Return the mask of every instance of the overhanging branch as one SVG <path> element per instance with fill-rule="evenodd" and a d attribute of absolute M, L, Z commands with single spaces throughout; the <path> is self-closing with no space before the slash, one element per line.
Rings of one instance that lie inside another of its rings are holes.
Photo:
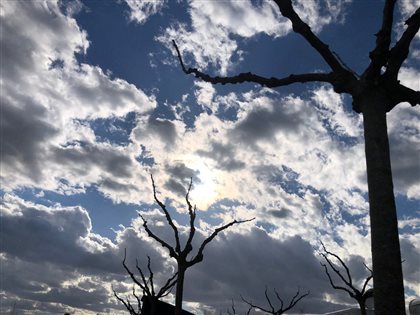
<path fill-rule="evenodd" d="M 257 75 L 250 72 L 243 73 L 233 76 L 226 77 L 212 76 L 202 72 L 195 68 L 186 68 L 176 42 L 173 40 L 172 42 L 176 50 L 179 62 L 180 62 L 183 72 L 187 74 L 193 74 L 195 77 L 207 82 L 214 84 L 238 84 L 246 82 L 255 83 L 271 88 L 290 85 L 295 83 L 322 82 L 333 83 L 335 78 L 332 73 L 324 73 L 292 74 L 287 77 L 281 78 L 276 78 L 274 77 L 268 78 Z"/>

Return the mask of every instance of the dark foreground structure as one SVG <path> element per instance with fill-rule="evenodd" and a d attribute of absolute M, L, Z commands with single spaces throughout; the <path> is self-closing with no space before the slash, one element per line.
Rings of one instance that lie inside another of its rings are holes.
<path fill-rule="evenodd" d="M 164 302 L 159 300 L 154 300 L 155 306 L 155 310 L 154 314 L 152 314 L 152 302 L 151 297 L 146 297 L 145 295 L 142 299 L 142 305 L 141 314 L 143 315 L 174 315 L 175 313 L 175 306 Z M 187 311 L 183 310 L 181 315 L 194 315 L 194 314 Z"/>

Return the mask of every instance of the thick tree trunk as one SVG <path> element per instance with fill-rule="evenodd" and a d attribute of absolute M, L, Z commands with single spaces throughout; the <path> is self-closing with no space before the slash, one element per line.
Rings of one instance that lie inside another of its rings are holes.
<path fill-rule="evenodd" d="M 151 309 L 150 314 L 153 315 L 159 315 L 157 314 L 156 313 L 156 300 L 153 296 L 150 300 L 151 300 Z"/>
<path fill-rule="evenodd" d="M 178 271 L 176 287 L 175 307 L 175 315 L 182 315 L 182 311 L 183 293 L 184 281 L 186 268 L 178 263 Z"/>
<path fill-rule="evenodd" d="M 366 89 L 359 100 L 359 104 L 363 114 L 364 122 L 365 149 L 366 159 L 370 212 L 371 234 L 371 244 L 373 267 L 374 297 L 375 315 L 405 315 L 404 291 L 397 217 L 393 187 L 386 119 L 386 110 L 387 100 L 382 92 L 373 88 Z"/>

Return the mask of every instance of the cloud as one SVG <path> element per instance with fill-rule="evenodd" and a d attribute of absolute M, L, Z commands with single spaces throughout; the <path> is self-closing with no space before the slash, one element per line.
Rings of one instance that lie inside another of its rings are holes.
<path fill-rule="evenodd" d="M 229 144 L 225 144 L 217 142 L 212 142 L 210 146 L 212 147 L 209 151 L 201 150 L 197 151 L 198 155 L 205 157 L 208 157 L 216 161 L 219 168 L 227 171 L 238 170 L 245 168 L 245 163 L 235 158 L 235 150 L 233 145 Z"/>
<path fill-rule="evenodd" d="M 1 259 L 3 280 L 2 287 L 8 297 L 14 296 L 20 309 L 32 310 L 34 307 L 44 314 L 51 314 L 72 309 L 84 309 L 91 312 L 106 312 L 120 309 L 112 295 L 110 285 L 128 280 L 121 264 L 124 248 L 128 249 L 127 264 L 133 268 L 134 261 L 138 256 L 140 267 L 145 268 L 147 254 L 151 256 L 158 285 L 164 280 L 164 274 L 171 272 L 171 266 L 164 263 L 160 252 L 141 231 L 122 227 L 118 231 L 114 242 L 92 232 L 92 225 L 88 212 L 80 206 L 64 207 L 58 204 L 49 207 L 27 201 L 7 193 L 3 198 L 1 206 L 3 227 L 1 231 L 2 247 Z M 132 289 L 127 286 L 125 292 Z M 56 312 L 55 307 L 60 308 Z"/>
<path fill-rule="evenodd" d="M 296 310 L 302 310 L 307 313 L 316 312 L 324 312 L 344 307 L 330 302 L 321 302 L 325 294 L 338 295 L 329 286 L 322 269 L 311 245 L 298 236 L 288 238 L 281 242 L 268 236 L 266 232 L 260 229 L 254 228 L 248 234 L 226 233 L 210 244 L 206 250 L 203 263 L 192 267 L 186 278 L 186 284 L 185 297 L 187 301 L 197 301 L 202 304 L 212 307 L 217 312 L 227 310 L 231 305 L 231 299 L 236 300 L 235 305 L 238 311 L 246 311 L 246 307 L 240 299 L 240 295 L 260 305 L 265 305 L 264 291 L 267 286 L 270 291 L 275 288 L 285 300 L 291 298 L 299 288 L 302 293 L 310 291 L 310 295 L 299 303 Z M 206 286 L 198 287 L 192 284 L 205 282 Z"/>
<path fill-rule="evenodd" d="M 330 288 L 315 253 L 318 238 L 322 237 L 330 249 L 345 257 L 358 278 L 364 273 L 359 263 L 370 258 L 367 193 L 361 118 L 347 109 L 347 100 L 324 86 L 313 87 L 302 98 L 255 86 L 249 90 L 226 93 L 208 83 L 198 82 L 178 100 L 165 100 L 165 105 L 174 102 L 175 119 L 158 116 L 156 98 L 123 79 L 116 78 L 100 67 L 78 62 L 77 55 L 87 53 L 90 44 L 87 33 L 78 26 L 73 14 L 79 9 L 52 2 L 8 2 L 2 3 L 2 81 L 2 189 L 8 192 L 3 196 L 2 217 L 5 227 L 1 232 L 5 243 L 0 258 L 7 274 L 5 288 L 8 306 L 18 299 L 22 309 L 39 309 L 39 314 L 54 314 L 81 309 L 85 312 L 117 312 L 121 308 L 112 297 L 110 284 L 114 284 L 123 294 L 132 290 L 121 267 L 122 249 L 127 248 L 129 262 L 132 267 L 136 256 L 144 266 L 146 254 L 150 254 L 159 279 L 163 279 L 173 266 L 162 249 L 146 237 L 139 219 L 132 220 L 132 227 L 120 227 L 113 240 L 94 233 L 88 211 L 80 206 L 43 205 L 27 201 L 15 196 L 19 188 L 34 188 L 66 194 L 84 193 L 90 185 L 114 202 L 140 203 L 154 230 L 166 240 L 173 241 L 173 234 L 153 202 L 149 173 L 154 173 L 159 196 L 165 197 L 176 222 L 185 222 L 185 194 L 189 179 L 193 177 L 193 188 L 190 196 L 202 217 L 197 229 L 198 242 L 219 223 L 238 218 L 256 217 L 255 224 L 237 227 L 217 238 L 206 250 L 204 263 L 193 268 L 187 276 L 187 299 L 191 306 L 224 311 L 240 293 L 264 305 L 264 285 L 277 289 L 288 299 L 300 285 L 313 293 L 300 304 L 304 310 L 333 310 L 350 302 Z M 283 36 L 290 31 L 290 26 L 268 2 L 228 1 L 216 4 L 210 1 L 189 1 L 190 24 L 174 23 L 157 39 L 169 44 L 174 35 L 187 57 L 193 57 L 200 67 L 217 66 L 226 74 L 243 57 L 237 39 L 248 39 L 263 34 L 274 37 Z M 418 163 L 413 157 L 418 155 L 418 114 L 403 103 L 388 115 L 389 132 L 396 192 L 406 197 L 418 198 Z M 312 24 L 318 19 L 317 32 L 330 23 L 342 23 L 347 2 L 314 2 L 296 1 L 297 10 Z M 404 267 L 408 288 L 415 288 L 416 234 L 411 216 L 402 223 L 414 233 L 404 233 L 401 243 L 406 262 Z M 124 131 L 124 142 L 112 141 L 117 128 L 108 128 L 109 136 L 98 127 L 98 121 L 113 125 L 116 120 L 128 118 L 131 127 Z M 142 23 L 162 8 L 162 2 L 138 2 Z M 398 79 L 411 87 L 418 88 L 417 71 L 405 66 Z M 187 111 L 191 102 L 197 103 L 199 109 L 192 121 L 186 122 L 182 110 Z M 188 227 L 179 227 L 185 233 Z"/>
<path fill-rule="evenodd" d="M 163 34 L 155 38 L 172 51 L 171 41 L 175 39 L 184 57 L 192 57 L 197 67 L 203 70 L 212 65 L 222 75 L 226 75 L 237 63 L 241 61 L 243 52 L 239 48 L 234 36 L 239 36 L 243 38 L 251 38 L 259 34 L 265 34 L 275 38 L 287 35 L 291 30 L 291 23 L 281 15 L 276 5 L 270 1 L 255 2 L 249 1 L 223 1 L 219 2 L 192 0 L 188 2 L 191 21 L 191 27 L 184 23 L 174 23 L 165 30 Z M 326 8 L 322 8 L 317 2 L 299 1 L 294 3 L 299 14 L 313 27 L 315 32 L 319 32 L 324 26 L 337 21 L 343 16 L 342 12 L 349 1 L 327 2 Z"/>
<path fill-rule="evenodd" d="M 388 131 L 390 144 L 391 162 L 393 173 L 393 178 L 395 185 L 396 191 L 401 194 L 406 195 L 410 198 L 420 199 L 419 190 L 418 176 L 420 173 L 420 162 L 412 157 L 419 156 L 420 152 L 419 145 L 420 141 L 419 132 L 420 115 L 407 104 L 401 104 L 392 111 L 388 116 Z"/>
<path fill-rule="evenodd" d="M 15 188 L 26 186 L 62 191 L 63 182 L 67 185 L 66 191 L 83 191 L 84 187 L 95 183 L 100 184 L 110 177 L 130 177 L 128 169 L 135 161 L 135 153 L 129 148 L 122 146 L 113 146 L 97 142 L 96 135 L 89 125 L 89 121 L 101 118 L 106 119 L 124 116 L 131 112 L 145 114 L 157 106 L 153 96 L 149 96 L 126 81 L 118 78 L 112 78 L 99 67 L 76 62 L 76 54 L 85 54 L 89 46 L 86 32 L 79 27 L 72 15 L 75 9 L 71 7 L 69 15 L 62 13 L 69 8 L 56 2 L 22 2 L 8 1 L 2 5 L 2 17 L 3 33 L 1 45 L 8 48 L 2 51 L 2 79 L 4 83 L 2 87 L 1 100 L 4 111 L 2 118 L 2 131 L 4 143 L 2 154 L 2 182 L 6 183 L 3 188 L 9 191 Z"/>
<path fill-rule="evenodd" d="M 130 21 L 140 24 L 144 24 L 151 16 L 161 11 L 165 4 L 166 0 L 124 0 L 129 7 L 129 17 Z"/>

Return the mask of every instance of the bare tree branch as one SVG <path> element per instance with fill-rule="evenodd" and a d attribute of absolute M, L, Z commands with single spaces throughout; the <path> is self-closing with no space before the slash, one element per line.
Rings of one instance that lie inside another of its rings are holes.
<path fill-rule="evenodd" d="M 281 315 L 293 308 L 296 304 L 310 293 L 309 290 L 306 294 L 301 294 L 299 288 L 296 293 L 292 298 L 286 308 L 284 308 L 284 302 L 281 298 L 278 292 L 274 289 L 275 294 L 277 298 L 280 302 L 280 307 L 276 309 L 273 305 L 273 304 L 269 296 L 267 291 L 267 287 L 266 286 L 265 292 L 265 296 L 268 303 L 270 307 L 270 310 L 252 303 L 241 296 L 241 298 L 244 302 L 250 306 L 250 309 L 254 308 L 262 311 L 269 314 L 276 315 Z"/>
<path fill-rule="evenodd" d="M 388 112 L 392 110 L 395 106 L 402 102 L 408 102 L 412 106 L 420 105 L 420 91 L 416 91 L 401 84 L 397 80 L 397 83 L 393 83 L 387 84 L 388 82 L 385 83 L 389 97 L 392 101 L 387 109 Z"/>
<path fill-rule="evenodd" d="M 147 282 L 142 271 L 138 266 L 136 263 L 136 266 L 140 273 L 142 280 L 143 283 L 139 282 L 137 279 L 128 267 L 125 262 L 126 262 L 126 249 L 124 249 L 124 258 L 122 262 L 124 268 L 127 272 L 134 283 L 138 285 L 147 295 L 151 295 L 151 293 L 147 285 Z"/>
<path fill-rule="evenodd" d="M 292 24 L 293 30 L 297 33 L 303 36 L 310 45 L 318 52 L 333 71 L 337 73 L 342 72 L 347 72 L 347 70 L 341 65 L 340 61 L 336 58 L 327 45 L 318 38 L 312 31 L 308 24 L 302 21 L 298 14 L 294 10 L 291 0 L 274 0 L 278 6 L 282 15 L 290 20 Z"/>
<path fill-rule="evenodd" d="M 157 198 L 156 189 L 152 173 L 151 175 L 151 178 L 153 190 L 154 198 L 164 213 L 169 225 L 171 226 L 174 232 L 176 243 L 175 251 L 179 254 L 180 252 L 180 243 L 178 230 L 173 221 L 168 211 L 167 210 L 165 205 Z"/>
<path fill-rule="evenodd" d="M 154 296 L 155 296 L 154 285 L 153 280 L 154 274 L 151 269 L 151 267 L 150 256 L 147 256 L 148 260 L 147 266 L 149 273 L 149 281 L 151 289 L 151 295 Z M 137 269 L 141 270 L 138 266 L 137 261 L 136 259 L 136 265 Z M 147 282 L 146 283 L 147 285 Z"/>
<path fill-rule="evenodd" d="M 173 44 L 176 50 L 183 72 L 187 74 L 194 74 L 195 77 L 207 82 L 214 84 L 238 84 L 246 82 L 256 83 L 271 88 L 290 85 L 295 83 L 318 82 L 323 82 L 332 83 L 334 80 L 332 73 L 313 73 L 293 75 L 293 74 L 283 78 L 276 78 L 274 77 L 268 78 L 257 75 L 250 72 L 245 73 L 241 73 L 237 75 L 228 77 L 211 76 L 202 72 L 195 68 L 186 68 L 183 61 L 178 47 L 175 41 L 173 40 Z"/>
<path fill-rule="evenodd" d="M 231 313 L 229 309 L 228 308 L 227 313 L 229 315 L 237 315 L 233 299 L 232 298 L 232 303 L 231 308 L 232 312 Z M 246 314 L 247 315 L 249 315 L 252 309 L 252 307 L 250 306 L 247 311 Z"/>
<path fill-rule="evenodd" d="M 376 35 L 376 46 L 373 51 L 371 51 L 369 55 L 371 62 L 364 74 L 367 77 L 379 77 L 382 67 L 385 66 L 388 60 L 390 43 L 391 43 L 391 38 L 393 19 L 393 14 L 396 0 L 386 0 L 383 11 L 383 15 L 382 24 L 380 31 Z"/>
<path fill-rule="evenodd" d="M 285 312 L 289 310 L 294 307 L 297 303 L 305 297 L 309 295 L 310 293 L 310 291 L 302 295 L 300 295 L 300 293 L 299 288 L 295 295 L 292 299 L 289 305 L 283 312 Z"/>
<path fill-rule="evenodd" d="M 324 268 L 325 272 L 327 275 L 330 283 L 333 288 L 337 290 L 342 290 L 346 292 L 353 298 L 354 298 L 354 296 L 353 292 L 346 288 L 341 286 L 339 286 L 334 283 L 326 265 L 321 263 L 321 264 Z"/>
<path fill-rule="evenodd" d="M 196 255 L 192 260 L 188 262 L 188 265 L 191 266 L 197 263 L 202 261 L 204 256 L 203 257 L 203 252 L 207 244 L 211 242 L 220 232 L 227 229 L 232 226 L 236 224 L 240 224 L 252 221 L 256 218 L 250 218 L 252 219 L 242 220 L 234 220 L 227 224 L 215 229 L 213 233 L 206 239 L 204 240 L 199 249 L 197 254 Z"/>
<path fill-rule="evenodd" d="M 140 214 L 139 215 L 143 221 L 143 226 L 145 229 L 149 237 L 153 238 L 154 239 L 159 243 L 162 245 L 160 246 L 167 248 L 171 257 L 176 258 L 178 255 L 174 248 L 154 234 L 149 228 L 147 224 L 147 220 Z"/>
<path fill-rule="evenodd" d="M 370 275 L 366 278 L 362 287 L 362 290 L 357 289 L 353 284 L 352 278 L 349 269 L 342 259 L 337 255 L 326 250 L 325 245 L 321 242 L 324 253 L 321 253 L 321 255 L 331 268 L 334 272 L 343 282 L 347 287 L 336 285 L 333 281 L 326 264 L 320 263 L 323 267 L 331 285 L 334 289 L 341 290 L 347 292 L 351 298 L 355 299 L 358 303 L 362 312 L 362 314 L 366 314 L 365 310 L 366 304 L 366 299 L 372 296 L 372 289 L 366 290 L 368 284 L 372 278 L 373 274 L 371 270 L 364 264 L 365 267 L 370 271 Z M 345 278 L 340 272 L 340 271 L 328 257 L 330 255 L 337 259 L 345 270 L 347 275 L 348 279 Z"/>
<path fill-rule="evenodd" d="M 192 179 L 191 177 L 189 186 L 185 197 L 188 208 L 188 210 L 190 218 L 190 229 L 189 236 L 186 243 L 185 249 L 186 253 L 184 254 L 188 254 L 192 249 L 192 242 L 195 232 L 195 226 L 196 210 L 196 206 L 193 207 L 189 199 L 189 195 L 192 187 Z"/>
<path fill-rule="evenodd" d="M 140 298 L 136 293 L 134 285 L 133 288 L 132 293 L 134 297 L 135 297 L 137 302 L 138 309 L 137 313 L 138 311 L 139 315 L 141 311 L 141 307 L 142 303 Z"/>
<path fill-rule="evenodd" d="M 147 268 L 149 272 L 149 278 L 147 279 L 142 270 L 138 265 L 138 261 L 136 258 L 136 268 L 139 272 L 141 279 L 141 283 L 131 271 L 126 264 L 126 248 L 124 251 L 124 258 L 122 262 L 124 268 L 127 272 L 134 283 L 140 287 L 147 296 L 155 297 L 158 299 L 167 295 L 175 284 L 176 282 L 177 273 L 171 276 L 161 288 L 157 294 L 155 293 L 154 282 L 153 283 L 154 274 L 151 267 L 151 260 L 149 255 L 148 258 Z"/>
<path fill-rule="evenodd" d="M 387 69 L 385 73 L 385 76 L 393 80 L 397 80 L 398 73 L 403 63 L 408 56 L 409 52 L 409 47 L 413 38 L 419 30 L 420 26 L 420 6 L 415 12 L 405 23 L 407 27 L 401 37 L 395 45 L 390 51 L 390 55 L 387 66 Z"/>
<path fill-rule="evenodd" d="M 241 295 L 240 298 L 241 296 L 242 301 L 249 305 L 250 308 L 252 309 L 256 309 L 266 313 L 271 313 L 271 310 L 268 310 L 259 306 L 258 306 L 247 300 Z"/>
<path fill-rule="evenodd" d="M 360 292 L 367 292 L 365 291 L 367 286 L 369 282 L 373 277 L 373 274 L 372 274 L 366 278 L 362 288 L 362 291 Z"/>
<path fill-rule="evenodd" d="M 175 285 L 177 281 L 177 277 L 178 273 L 176 271 L 173 276 L 166 281 L 166 282 L 159 291 L 157 295 L 157 296 L 161 297 L 165 297 L 166 296 L 170 293 L 172 289 Z"/>
<path fill-rule="evenodd" d="M 321 253 L 321 254 L 328 263 L 333 270 L 341 279 L 347 286 L 352 287 L 352 278 L 350 274 L 350 272 L 347 266 L 341 258 L 337 255 L 326 250 L 326 249 L 323 243 L 321 242 L 323 249 L 326 254 Z M 327 255 L 330 255 L 336 258 L 340 263 L 345 270 L 347 275 L 347 279 L 344 278 L 344 277 L 331 261 L 328 259 Z"/>
<path fill-rule="evenodd" d="M 273 305 L 272 304 L 270 299 L 268 295 L 268 289 L 266 286 L 265 290 L 264 294 L 265 294 L 266 299 L 270 307 L 273 314 L 275 313 L 275 310 Z M 281 300 L 280 299 L 281 305 L 281 310 L 283 306 L 283 301 Z"/>
<path fill-rule="evenodd" d="M 138 304 L 138 311 L 135 311 L 134 307 L 133 307 L 128 299 L 126 300 L 125 300 L 119 296 L 118 295 L 114 289 L 115 288 L 112 288 L 114 295 L 125 307 L 128 311 L 129 311 L 130 315 L 140 315 L 140 305 L 142 304 Z"/>
<path fill-rule="evenodd" d="M 141 288 L 143 292 L 143 296 L 146 296 L 152 298 L 152 303 L 157 300 L 169 294 L 171 290 L 177 281 L 177 273 L 176 273 L 166 281 L 166 282 L 160 289 L 156 295 L 154 284 L 154 274 L 151 267 L 151 261 L 150 256 L 147 256 L 148 260 L 147 267 L 149 274 L 147 279 L 142 269 L 139 266 L 137 258 L 136 261 L 136 267 L 141 277 L 141 281 L 137 279 L 131 271 L 126 264 L 126 248 L 124 251 L 124 257 L 122 263 L 124 268 L 130 276 L 135 285 L 137 285 Z M 114 294 L 119 301 L 123 303 L 127 310 L 132 314 L 138 315 L 141 314 L 141 307 L 142 303 L 140 297 L 136 293 L 134 286 L 132 293 L 135 298 L 137 302 L 138 307 L 138 311 L 135 311 L 129 300 L 125 300 L 118 296 L 115 290 L 113 288 Z"/>

